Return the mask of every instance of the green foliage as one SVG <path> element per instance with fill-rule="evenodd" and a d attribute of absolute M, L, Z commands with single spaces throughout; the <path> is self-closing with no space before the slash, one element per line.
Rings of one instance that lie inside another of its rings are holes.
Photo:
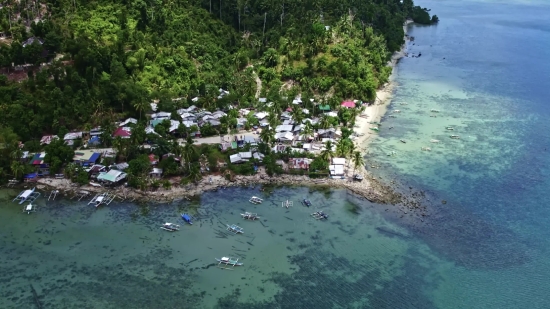
<path fill-rule="evenodd" d="M 431 24 L 436 23 L 440 20 L 439 19 L 436 15 L 434 15 L 430 18 L 429 10 L 425 8 L 421 8 L 420 6 L 416 6 L 412 8 L 411 13 L 411 17 L 414 21 L 414 22 L 422 24 Z"/>
<path fill-rule="evenodd" d="M 50 172 L 56 173 L 60 170 L 63 165 L 69 162 L 71 162 L 74 156 L 74 152 L 73 148 L 69 146 L 61 139 L 53 139 L 50 144 L 45 147 L 46 157 L 45 155 L 44 162 L 50 165 Z"/>

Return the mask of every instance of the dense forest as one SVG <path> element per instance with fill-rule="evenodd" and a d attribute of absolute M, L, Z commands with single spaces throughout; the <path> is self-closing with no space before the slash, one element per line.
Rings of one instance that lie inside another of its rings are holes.
<path fill-rule="evenodd" d="M 304 98 L 325 98 L 330 105 L 348 97 L 371 102 L 375 97 L 375 90 L 387 81 L 392 70 L 386 65 L 390 57 L 403 43 L 403 24 L 407 17 L 421 24 L 437 23 L 437 16 L 430 17 L 429 10 L 414 5 L 413 0 L 296 0 L 100 0 L 96 1 L 74 0 L 9 0 L 0 6 L 0 100 L 0 140 L 2 155 L 0 161 L 5 173 L 9 171 L 10 153 L 16 141 L 23 141 L 29 150 L 37 150 L 37 141 L 43 134 L 57 134 L 61 136 L 73 129 L 88 130 L 96 126 L 112 128 L 112 122 L 131 116 L 143 120 L 153 100 L 158 100 L 159 110 L 171 112 L 193 104 L 210 110 L 225 109 L 230 104 L 241 107 L 255 107 L 260 96 L 284 106 L 287 100 L 299 93 Z M 219 98 L 218 88 L 228 89 L 229 95 Z M 190 102 L 193 97 L 200 97 L 199 102 Z"/>

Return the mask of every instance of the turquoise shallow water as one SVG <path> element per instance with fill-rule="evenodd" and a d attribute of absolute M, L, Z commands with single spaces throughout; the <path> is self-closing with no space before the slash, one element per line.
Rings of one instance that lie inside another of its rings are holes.
<path fill-rule="evenodd" d="M 16 192 L 0 192 L 0 308 L 36 308 L 30 285 L 34 287 L 44 308 L 455 308 L 548 308 L 550 283 L 550 231 L 549 113 L 550 81 L 550 27 L 550 9 L 544 2 L 481 2 L 420 1 L 441 17 L 441 23 L 432 27 L 411 26 L 409 34 L 416 37 L 408 52 L 423 56 L 404 58 L 398 65 L 396 97 L 367 158 L 370 171 L 386 180 L 395 180 L 405 192 L 422 190 L 426 194 L 427 216 L 422 217 L 393 206 L 370 204 L 343 191 L 300 188 L 280 188 L 261 191 L 257 188 L 232 189 L 204 194 L 199 201 L 155 205 L 115 204 L 97 211 L 81 202 L 39 200 L 40 210 L 32 215 L 21 214 L 21 208 L 7 199 Z M 185 210 L 198 214 L 199 221 L 173 234 L 157 228 L 165 221 L 181 222 L 177 214 Z M 215 268 L 214 258 L 224 255 L 240 256 L 246 265 L 232 272 Z M 222 234 L 224 223 L 240 223 L 246 234 L 230 237 Z M 261 222 L 243 222 L 238 213 L 245 210 L 257 212 L 263 217 Z M 321 208 L 331 216 L 327 222 L 314 221 L 308 214 Z M 256 207 L 246 201 L 253 195 L 263 196 L 267 202 Z M 315 205 L 308 209 L 297 202 L 307 196 Z M 289 210 L 279 207 L 287 198 L 295 203 Z M 462 136 L 458 141 L 449 138 L 450 133 Z M 444 129 L 452 125 L 452 133 Z"/>

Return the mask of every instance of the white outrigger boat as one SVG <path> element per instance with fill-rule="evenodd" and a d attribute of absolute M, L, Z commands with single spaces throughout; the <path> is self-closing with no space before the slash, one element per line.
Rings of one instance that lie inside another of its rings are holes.
<path fill-rule="evenodd" d="M 318 220 L 324 220 L 328 219 L 328 215 L 324 214 L 323 211 L 318 211 L 313 213 L 312 212 L 311 216 Z"/>
<path fill-rule="evenodd" d="M 244 233 L 244 229 L 234 224 L 232 225 L 228 225 L 227 223 L 227 230 L 235 234 L 242 234 Z"/>
<path fill-rule="evenodd" d="M 20 205 L 28 201 L 31 202 L 32 202 L 39 197 L 40 193 L 39 192 L 35 192 L 36 188 L 35 186 L 35 188 L 27 190 L 22 191 L 19 195 L 14 198 L 13 201 L 18 201 Z"/>
<path fill-rule="evenodd" d="M 435 139 L 431 139 L 430 142 L 433 143 L 440 143 L 440 140 Z"/>
<path fill-rule="evenodd" d="M 454 128 L 450 126 L 448 126 L 444 129 L 448 130 L 452 130 L 450 131 L 454 130 Z"/>
<path fill-rule="evenodd" d="M 431 109 L 431 112 L 438 113 L 441 111 L 436 109 Z"/>
<path fill-rule="evenodd" d="M 246 213 L 243 214 L 242 212 L 241 215 L 243 218 L 243 219 L 252 220 L 260 219 L 260 218 L 257 213 L 244 212 Z"/>
<path fill-rule="evenodd" d="M 221 258 L 215 258 L 218 263 L 217 267 L 222 269 L 233 270 L 234 267 L 237 266 L 242 266 L 243 264 L 242 262 L 238 262 L 239 259 L 238 258 L 228 257 L 223 257 Z"/>
<path fill-rule="evenodd" d="M 261 204 L 263 201 L 264 200 L 260 198 L 255 196 L 253 196 L 249 199 L 249 203 L 250 202 L 254 204 Z"/>
<path fill-rule="evenodd" d="M 282 207 L 286 207 L 287 209 L 292 206 L 293 206 L 293 202 L 288 200 L 284 201 L 286 202 L 282 202 Z"/>
<path fill-rule="evenodd" d="M 116 195 L 110 195 L 109 193 L 105 192 L 106 193 L 98 194 L 87 204 L 90 205 L 90 204 L 97 208 L 98 207 L 103 204 L 108 205 L 115 199 Z"/>
<path fill-rule="evenodd" d="M 455 139 L 460 139 L 460 136 L 458 135 L 451 135 L 450 138 Z"/>
<path fill-rule="evenodd" d="M 180 226 L 176 224 L 172 223 L 164 223 L 160 228 L 164 230 L 172 232 L 177 231 L 180 229 Z"/>
<path fill-rule="evenodd" d="M 27 212 L 27 214 L 31 214 L 29 213 L 34 212 L 36 211 L 36 206 L 31 203 L 33 202 L 31 202 L 26 206 L 24 207 L 23 212 Z"/>
<path fill-rule="evenodd" d="M 422 147 L 421 150 L 424 151 L 431 151 L 431 148 L 429 147 Z"/>

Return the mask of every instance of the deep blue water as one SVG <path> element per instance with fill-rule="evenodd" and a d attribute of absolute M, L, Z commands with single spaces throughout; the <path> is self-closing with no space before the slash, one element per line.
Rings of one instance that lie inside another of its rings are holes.
<path fill-rule="evenodd" d="M 379 139 L 374 142 L 369 161 L 382 165 L 382 169 L 373 169 L 374 173 L 430 192 L 433 199 L 431 223 L 436 226 L 411 227 L 439 256 L 455 264 L 437 272 L 444 279 L 432 293 L 437 305 L 443 308 L 549 308 L 546 292 L 550 287 L 550 266 L 548 262 L 550 227 L 550 141 L 549 137 L 550 57 L 550 6 L 545 3 L 512 3 L 464 1 L 417 1 L 421 6 L 430 8 L 442 21 L 436 26 L 410 26 L 408 34 L 416 38 L 408 46 L 409 54 L 422 56 L 404 58 L 399 65 L 396 80 L 399 85 L 391 109 L 402 110 L 397 118 L 385 118 L 382 128 L 393 126 L 392 130 L 382 130 Z M 460 135 L 460 140 L 449 139 L 450 134 Z M 396 156 L 387 156 L 388 151 L 398 151 Z M 445 126 L 454 126 L 454 131 L 446 131 Z M 420 147 L 430 147 L 432 151 L 421 151 Z M 405 145 L 398 141 L 404 138 L 409 142 Z M 431 143 L 429 139 L 438 139 L 441 143 Z M 430 109 L 438 109 L 440 113 L 431 113 Z"/>

